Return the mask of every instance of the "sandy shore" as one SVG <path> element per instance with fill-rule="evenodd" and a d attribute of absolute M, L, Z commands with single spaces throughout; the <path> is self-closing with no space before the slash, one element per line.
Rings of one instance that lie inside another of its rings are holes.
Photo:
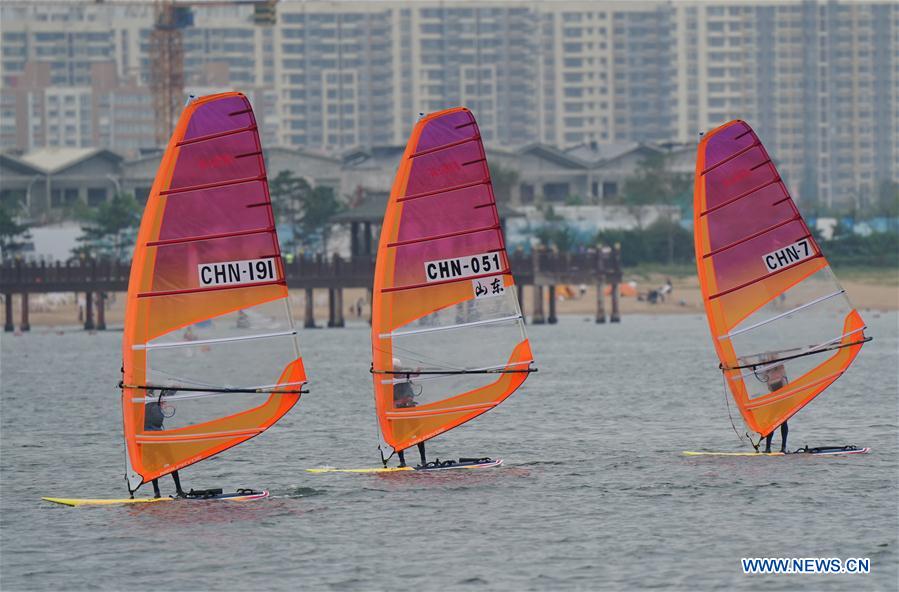
<path fill-rule="evenodd" d="M 855 306 L 861 310 L 891 311 L 899 309 L 899 286 L 895 270 L 886 270 L 881 274 L 865 273 L 841 281 Z M 698 280 L 695 276 L 672 277 L 673 290 L 664 303 L 653 304 L 625 296 L 620 299 L 621 316 L 638 313 L 647 314 L 669 314 L 702 313 L 703 309 Z M 83 295 L 80 304 L 72 293 L 43 295 L 33 294 L 30 298 L 30 322 L 33 327 L 70 327 L 82 324 Z M 580 295 L 577 287 L 571 287 L 574 298 L 557 295 L 557 315 L 595 315 L 596 295 L 594 286 L 588 286 L 584 294 Z M 368 319 L 369 311 L 365 289 L 347 289 L 344 294 L 344 315 L 347 320 Z M 117 293 L 110 295 L 106 313 L 107 327 L 121 327 L 123 323 L 125 294 Z M 637 291 L 643 293 L 664 284 L 666 276 L 659 274 L 639 275 L 625 273 L 625 281 L 637 281 Z M 327 291 L 317 290 L 315 298 L 315 317 L 318 325 L 326 326 L 328 315 Z M 305 292 L 295 289 L 291 294 L 291 306 L 297 321 L 301 323 L 305 302 Z M 524 296 L 525 312 L 529 317 L 533 311 L 533 289 L 526 286 Z M 18 329 L 20 317 L 20 298 L 14 297 L 14 320 Z M 605 305 L 607 316 L 611 311 L 611 299 L 606 296 Z M 356 315 L 355 304 L 362 301 L 362 315 Z M 546 304 L 543 312 L 549 313 Z"/>

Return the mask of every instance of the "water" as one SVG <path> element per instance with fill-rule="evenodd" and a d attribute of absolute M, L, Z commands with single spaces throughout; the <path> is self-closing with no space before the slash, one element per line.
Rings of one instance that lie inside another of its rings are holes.
<path fill-rule="evenodd" d="M 120 497 L 125 493 L 117 384 L 121 333 L 42 332 L 2 339 L 2 547 L 0 585 L 4 590 L 67 589 L 439 590 L 535 590 L 663 588 L 682 589 L 896 589 L 899 522 L 897 472 L 897 314 L 864 314 L 875 336 L 846 376 L 790 422 L 790 446 L 853 443 L 872 447 L 873 455 L 836 458 L 683 458 L 682 449 L 737 450 L 705 321 L 700 316 L 630 316 L 620 325 L 598 326 L 572 316 L 551 327 L 528 327 L 540 370 L 502 407 L 428 444 L 430 456 L 491 455 L 507 459 L 503 469 L 439 474 L 311 475 L 301 469 L 329 464 L 346 467 L 376 466 L 366 326 L 300 333 L 313 391 L 270 432 L 182 473 L 187 487 L 265 486 L 274 499 L 252 503 L 181 503 L 71 509 L 40 501 L 40 496 Z M 743 576 L 739 559 L 745 557 L 870 557 L 873 572 L 866 576 Z"/>

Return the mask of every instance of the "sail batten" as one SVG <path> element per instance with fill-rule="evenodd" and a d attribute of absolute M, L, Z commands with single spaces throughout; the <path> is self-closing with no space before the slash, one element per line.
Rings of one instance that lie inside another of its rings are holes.
<path fill-rule="evenodd" d="M 706 134 L 699 146 L 696 166 L 694 210 L 694 228 L 697 269 L 714 345 L 726 383 L 748 427 L 765 436 L 815 398 L 845 372 L 866 340 L 865 324 L 834 277 L 826 259 L 792 199 L 771 158 L 754 131 L 743 121 L 733 121 Z"/>
<path fill-rule="evenodd" d="M 382 441 L 395 450 L 401 450 L 445 432 L 495 407 L 525 381 L 533 358 L 525 331 L 506 252 L 486 158 L 476 121 L 468 109 L 458 108 L 427 115 L 416 124 L 397 173 L 382 226 L 373 290 L 372 319 L 372 368 L 376 410 Z M 396 376 L 384 380 L 384 373 Z"/>
<path fill-rule="evenodd" d="M 232 92 L 195 99 L 185 107 L 164 155 L 146 205 L 133 256 L 123 339 L 122 404 L 128 485 L 132 492 L 144 483 L 204 459 L 262 433 L 296 404 L 306 380 L 287 299 L 288 295 L 268 189 L 262 151 L 251 106 L 244 95 Z"/>

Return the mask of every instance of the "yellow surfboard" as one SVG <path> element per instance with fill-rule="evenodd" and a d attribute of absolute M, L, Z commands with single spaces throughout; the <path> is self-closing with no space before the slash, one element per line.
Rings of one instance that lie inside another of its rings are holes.
<path fill-rule="evenodd" d="M 150 498 L 137 498 L 131 499 L 127 498 L 121 499 L 82 499 L 64 498 L 42 497 L 42 500 L 73 507 L 92 505 L 107 505 L 128 504 L 151 503 L 170 501 L 175 499 L 170 497 Z"/>
<path fill-rule="evenodd" d="M 89 499 L 42 497 L 42 500 L 72 507 L 100 505 L 109 505 L 132 504 L 151 503 L 171 501 L 234 501 L 238 502 L 251 501 L 267 498 L 271 495 L 267 490 L 257 491 L 244 490 L 244 491 L 207 496 L 191 497 L 130 498 L 114 499 Z"/>

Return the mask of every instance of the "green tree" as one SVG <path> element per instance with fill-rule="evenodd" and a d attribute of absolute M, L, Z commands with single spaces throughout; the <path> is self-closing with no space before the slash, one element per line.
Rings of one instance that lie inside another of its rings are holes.
<path fill-rule="evenodd" d="M 268 183 L 275 214 L 279 222 L 290 226 L 294 237 L 289 244 L 293 249 L 301 244 L 310 247 L 320 242 L 322 251 L 327 251 L 327 243 L 330 233 L 330 225 L 328 221 L 342 209 L 342 204 L 337 198 L 333 189 L 325 186 L 313 187 L 303 178 L 296 176 L 293 172 L 284 170 Z"/>
<path fill-rule="evenodd" d="M 285 170 L 279 172 L 276 177 L 269 181 L 269 191 L 275 216 L 280 223 L 289 225 L 294 233 L 295 237 L 299 236 L 305 197 L 311 190 L 310 184 L 303 178 L 297 176 L 290 171 Z"/>
<path fill-rule="evenodd" d="M 541 244 L 546 247 L 554 247 L 560 252 L 565 252 L 572 251 L 575 247 L 577 243 L 577 235 L 575 230 L 568 225 L 563 223 L 550 223 L 540 227 L 536 230 L 535 235 Z"/>
<path fill-rule="evenodd" d="M 635 219 L 639 230 L 644 228 L 645 218 L 648 212 L 647 206 L 657 205 L 666 206 L 676 206 L 687 198 L 692 188 L 692 178 L 690 174 L 677 173 L 670 170 L 666 154 L 655 154 L 643 160 L 635 174 L 627 178 L 624 182 L 621 200 Z M 675 224 L 665 224 L 668 231 L 667 244 L 668 263 L 673 263 L 675 258 Z"/>
<path fill-rule="evenodd" d="M 341 202 L 337 198 L 332 187 L 319 186 L 309 191 L 304 199 L 303 206 L 302 226 L 307 236 L 313 236 L 317 233 L 321 237 L 322 251 L 327 252 L 328 241 L 330 234 L 330 219 L 341 211 L 343 207 Z"/>
<path fill-rule="evenodd" d="M 4 205 L 0 205 L 0 257 L 5 259 L 12 257 L 24 248 L 30 238 L 27 226 L 17 222 L 10 211 Z"/>
<path fill-rule="evenodd" d="M 94 257 L 107 256 L 122 260 L 127 258 L 129 249 L 133 244 L 140 221 L 140 206 L 131 193 L 117 193 L 112 199 L 84 213 L 85 223 L 82 227 L 82 235 L 77 239 L 81 244 L 73 250 L 73 254 L 80 256 Z"/>

